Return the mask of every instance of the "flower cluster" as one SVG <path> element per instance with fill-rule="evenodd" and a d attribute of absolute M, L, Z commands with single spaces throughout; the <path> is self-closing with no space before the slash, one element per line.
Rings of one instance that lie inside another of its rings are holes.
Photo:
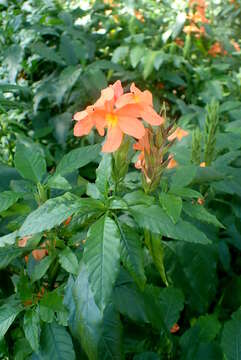
<path fill-rule="evenodd" d="M 145 134 L 145 129 L 142 120 L 153 126 L 161 125 L 165 120 L 154 110 L 153 105 L 152 95 L 148 90 L 142 91 L 137 88 L 133 82 L 130 88 L 130 92 L 124 94 L 123 88 L 120 79 L 114 83 L 101 91 L 101 96 L 93 105 L 89 106 L 84 110 L 76 113 L 73 119 L 77 121 L 74 127 L 74 136 L 81 136 L 89 134 L 94 127 L 96 128 L 100 136 L 105 136 L 105 129 L 107 129 L 107 135 L 106 140 L 102 148 L 102 152 L 114 152 L 119 148 L 122 142 L 124 134 L 129 135 L 137 139 L 142 139 Z"/>
<path fill-rule="evenodd" d="M 189 2 L 189 6 L 191 10 L 187 16 L 188 21 L 189 20 L 190 24 L 184 27 L 183 31 L 187 34 L 189 34 L 194 33 L 196 37 L 199 37 L 205 34 L 205 28 L 202 24 L 200 27 L 200 24 L 209 23 L 209 21 L 206 17 L 206 4 L 205 0 L 190 0 Z"/>
<path fill-rule="evenodd" d="M 227 51 L 223 49 L 222 45 L 218 42 L 215 42 L 210 48 L 208 52 L 209 55 L 213 57 L 216 57 L 218 55 L 227 55 Z"/>

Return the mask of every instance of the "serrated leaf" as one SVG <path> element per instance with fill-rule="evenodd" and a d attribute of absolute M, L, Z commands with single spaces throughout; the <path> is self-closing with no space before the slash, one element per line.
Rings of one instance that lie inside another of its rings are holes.
<path fill-rule="evenodd" d="M 112 219 L 105 215 L 104 215 L 91 226 L 88 233 L 84 251 L 83 258 L 88 274 L 91 288 L 94 294 L 95 300 L 102 313 L 108 302 L 119 270 L 120 250 L 120 234 L 117 225 Z"/>
<path fill-rule="evenodd" d="M 24 319 L 23 328 L 25 335 L 25 336 L 29 343 L 32 349 L 37 352 L 39 348 L 40 327 L 40 320 L 37 312 L 33 310 L 28 310 L 30 311 L 25 312 Z"/>
<path fill-rule="evenodd" d="M 159 197 L 159 199 L 163 208 L 174 223 L 177 223 L 180 217 L 182 209 L 182 200 L 181 198 L 171 194 L 161 193 Z"/>
<path fill-rule="evenodd" d="M 40 57 L 49 61 L 54 62 L 58 64 L 63 65 L 64 63 L 62 59 L 59 55 L 55 50 L 54 48 L 51 48 L 45 45 L 44 43 L 39 42 L 35 44 L 34 43 L 31 47 L 31 50 L 35 53 L 37 53 Z"/>
<path fill-rule="evenodd" d="M 219 221 L 216 217 L 216 216 L 208 212 L 202 205 L 187 203 L 185 203 L 183 209 L 185 213 L 189 216 L 201 221 L 204 222 L 214 225 L 214 226 L 224 228 L 224 227 Z"/>
<path fill-rule="evenodd" d="M 151 74 L 154 69 L 154 64 L 157 53 L 156 51 L 149 51 L 148 55 L 147 53 L 144 59 L 143 79 L 146 80 Z"/>
<path fill-rule="evenodd" d="M 46 360 L 74 360 L 76 359 L 74 350 L 72 340 L 70 336 L 65 327 L 61 326 L 54 322 L 50 324 L 45 324 L 41 332 L 41 347 L 40 351 L 41 355 L 41 359 Z"/>
<path fill-rule="evenodd" d="M 44 230 L 49 230 L 55 226 L 59 225 L 76 211 L 81 208 L 81 199 L 74 195 L 70 193 L 65 193 L 64 195 L 51 199 L 47 200 L 44 204 L 34 211 L 27 217 L 19 231 L 19 236 L 21 237 L 38 233 Z"/>
<path fill-rule="evenodd" d="M 100 152 L 101 147 L 100 143 L 95 145 L 91 145 L 73 150 L 66 154 L 61 160 L 57 166 L 56 171 L 57 174 L 64 175 L 72 172 L 86 165 L 92 161 L 96 159 Z"/>
<path fill-rule="evenodd" d="M 12 191 L 5 191 L 1 193 L 0 194 L 0 214 L 3 211 L 7 210 L 10 207 L 17 202 L 19 198 L 19 194 L 16 193 Z"/>
<path fill-rule="evenodd" d="M 71 250 L 70 248 L 66 247 L 64 250 L 59 253 L 59 261 L 63 269 L 64 269 L 68 272 L 76 275 L 78 272 L 78 260 L 76 256 Z"/>
<path fill-rule="evenodd" d="M 159 206 L 155 205 L 147 206 L 142 205 L 138 205 L 130 208 L 130 212 L 140 227 L 148 230 L 154 233 L 166 236 L 167 237 L 179 240 L 183 240 L 189 242 L 204 244 L 210 243 L 210 241 L 205 234 L 200 231 L 191 224 L 187 222 L 180 219 L 175 225 L 171 220 Z"/>
<path fill-rule="evenodd" d="M 50 256 L 46 256 L 46 257 L 42 259 L 39 263 L 36 264 L 32 273 L 31 274 L 31 278 L 32 282 L 34 282 L 42 278 L 45 274 L 49 268 L 53 260 L 54 259 Z"/>
<path fill-rule="evenodd" d="M 8 330 L 11 325 L 14 321 L 17 315 L 21 312 L 22 308 L 19 306 L 14 306 L 10 304 L 4 304 L 4 305 L 0 307 L 0 340 L 2 340 L 5 334 Z"/>
<path fill-rule="evenodd" d="M 172 187 L 169 192 L 171 194 L 172 194 L 186 198 L 203 198 L 202 194 L 195 190 L 188 188 L 176 187 Z"/>
<path fill-rule="evenodd" d="M 142 246 L 141 242 L 140 237 L 136 231 L 125 224 L 118 222 L 121 238 L 121 259 L 126 269 L 132 276 L 141 289 L 143 289 L 146 281 L 146 278 L 144 270 L 144 263 Z"/>
<path fill-rule="evenodd" d="M 41 182 L 42 179 L 46 172 L 46 163 L 42 153 L 37 145 L 24 142 L 18 142 L 16 146 L 16 151 L 14 160 L 16 168 L 23 177 L 24 178 L 32 181 L 36 183 Z"/>
<path fill-rule="evenodd" d="M 125 194 L 123 197 L 123 199 L 129 206 L 142 204 L 147 205 L 152 205 L 154 202 L 154 197 L 146 194 L 141 190 L 137 190 L 130 193 Z"/>
<path fill-rule="evenodd" d="M 95 302 L 93 293 L 91 289 L 86 268 L 83 262 L 81 262 L 79 274 L 74 284 L 73 291 L 73 296 L 75 304 L 76 310 L 74 314 L 74 324 L 75 334 L 78 338 L 83 348 L 88 356 L 89 360 L 98 360 L 98 346 L 101 335 L 100 327 L 102 320 L 102 315 L 98 307 Z"/>

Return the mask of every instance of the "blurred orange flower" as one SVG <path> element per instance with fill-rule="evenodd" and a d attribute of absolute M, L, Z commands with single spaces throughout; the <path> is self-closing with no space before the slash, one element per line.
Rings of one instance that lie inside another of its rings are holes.
<path fill-rule="evenodd" d="M 223 49 L 222 45 L 218 42 L 215 42 L 211 47 L 208 52 L 208 54 L 212 56 L 212 57 L 216 57 L 218 55 L 226 55 L 227 53 L 227 51 Z"/>
<path fill-rule="evenodd" d="M 135 17 L 140 21 L 144 23 L 145 21 L 143 14 L 139 11 L 135 10 L 134 13 Z"/>
<path fill-rule="evenodd" d="M 231 43 L 236 51 L 239 52 L 241 51 L 239 44 L 233 39 L 232 38 Z"/>
<path fill-rule="evenodd" d="M 206 167 L 206 163 L 205 162 L 201 162 L 200 165 L 200 167 Z"/>
<path fill-rule="evenodd" d="M 170 331 L 171 333 L 175 333 L 179 331 L 180 329 L 179 325 L 176 323 L 175 323 L 171 329 Z"/>
<path fill-rule="evenodd" d="M 170 160 L 167 166 L 167 169 L 171 169 L 177 167 L 178 165 L 178 164 L 172 155 L 168 157 L 170 158 Z"/>
<path fill-rule="evenodd" d="M 181 141 L 183 137 L 185 137 L 189 135 L 189 132 L 182 129 L 183 128 L 178 127 L 168 138 L 169 141 L 172 141 L 176 139 L 179 141 Z"/>
<path fill-rule="evenodd" d="M 149 134 L 149 130 L 147 129 L 145 129 L 145 134 L 138 142 L 133 145 L 133 149 L 139 151 L 141 151 L 141 153 L 139 154 L 137 162 L 135 163 L 135 167 L 138 169 L 142 169 L 145 165 L 145 150 L 149 155 L 150 153 L 150 149 Z"/>

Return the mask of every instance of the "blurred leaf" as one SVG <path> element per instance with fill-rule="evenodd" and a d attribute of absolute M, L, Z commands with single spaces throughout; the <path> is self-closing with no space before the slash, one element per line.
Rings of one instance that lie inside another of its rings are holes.
<path fill-rule="evenodd" d="M 186 202 L 183 207 L 184 212 L 189 216 L 197 219 L 203 222 L 205 222 L 213 225 L 219 227 L 224 228 L 224 227 L 219 221 L 216 217 L 216 216 L 212 214 L 206 209 L 201 205 L 197 204 L 193 204 L 189 203 Z"/>
<path fill-rule="evenodd" d="M 53 258 L 50 256 L 46 256 L 46 257 L 39 261 L 35 266 L 31 275 L 31 279 L 33 283 L 34 282 L 42 278 L 48 270 L 50 266 L 53 261 Z"/>
<path fill-rule="evenodd" d="M 171 186 L 170 190 L 171 192 L 172 188 L 180 188 L 184 187 L 188 185 L 192 182 L 195 177 L 196 173 L 196 166 L 190 165 L 186 166 L 181 166 L 177 168 L 175 173 L 174 174 L 171 179 Z"/>
<path fill-rule="evenodd" d="M 240 360 L 241 358 L 240 345 L 241 347 L 241 313 L 240 308 L 238 311 L 232 314 L 232 320 L 226 322 L 224 326 L 221 341 L 221 345 L 224 352 L 227 360 Z"/>
<path fill-rule="evenodd" d="M 160 309 L 163 319 L 164 322 L 168 330 L 170 331 L 174 324 L 178 322 L 180 316 L 180 312 L 183 310 L 184 306 L 184 297 L 182 293 L 179 289 L 178 289 L 170 287 L 162 289 L 161 288 L 160 294 L 158 298 L 158 302 L 160 305 Z"/>
<path fill-rule="evenodd" d="M 108 195 L 109 186 L 109 182 L 111 177 L 112 165 L 112 158 L 110 154 L 103 154 L 102 158 L 98 167 L 96 171 L 96 185 L 100 193 L 106 198 Z"/>
<path fill-rule="evenodd" d="M 71 250 L 70 248 L 66 247 L 64 250 L 59 253 L 59 261 L 63 269 L 64 269 L 68 272 L 77 275 L 78 271 L 78 260 L 76 256 Z"/>
<path fill-rule="evenodd" d="M 23 51 L 20 45 L 16 44 L 12 44 L 12 45 L 8 47 L 5 53 L 4 59 L 4 63 L 7 65 L 9 72 L 9 79 L 10 83 L 14 83 L 16 80 L 16 79 L 18 72 L 21 68 L 20 62 L 21 64 L 23 57 Z"/>
<path fill-rule="evenodd" d="M 5 191 L 1 193 L 0 194 L 0 214 L 3 211 L 7 210 L 10 207 L 17 202 L 19 198 L 19 194 L 16 193 L 12 191 Z"/>
<path fill-rule="evenodd" d="M 130 54 L 130 61 L 133 68 L 136 68 L 139 63 L 141 60 L 144 54 L 145 50 L 143 47 L 139 46 L 135 46 L 135 47 L 131 49 Z"/>
<path fill-rule="evenodd" d="M 41 182 L 42 179 L 46 172 L 46 163 L 42 153 L 37 145 L 24 142 L 18 142 L 16 146 L 16 151 L 14 160 L 16 168 L 22 176 L 26 179 L 34 181 L 36 183 Z"/>
<path fill-rule="evenodd" d="M 22 310 L 23 309 L 19 306 L 14 306 L 10 304 L 5 304 L 0 307 L 0 337 L 1 341 L 2 339 L 9 328 L 14 321 L 16 317 Z"/>
<path fill-rule="evenodd" d="M 49 121 L 52 126 L 53 124 L 54 130 L 54 135 L 57 141 L 57 143 L 62 144 L 60 145 L 65 146 L 69 130 L 71 126 L 72 122 L 72 114 L 68 112 L 64 112 L 66 113 L 59 114 L 51 118 L 50 119 Z"/>
<path fill-rule="evenodd" d="M 61 37 L 60 44 L 60 53 L 62 57 L 66 62 L 69 65 L 76 65 L 78 62 L 78 60 L 75 53 L 75 49 L 71 40 L 67 35 L 63 34 Z"/>
<path fill-rule="evenodd" d="M 31 49 L 33 53 L 37 53 L 40 57 L 51 62 L 54 62 L 60 65 L 63 65 L 64 63 L 60 55 L 56 52 L 54 48 L 49 47 L 44 44 L 44 43 L 39 42 L 32 45 L 31 44 Z"/>
<path fill-rule="evenodd" d="M 126 59 L 129 51 L 129 47 L 125 46 L 120 46 L 115 49 L 113 53 L 112 58 L 113 63 L 119 63 Z"/>

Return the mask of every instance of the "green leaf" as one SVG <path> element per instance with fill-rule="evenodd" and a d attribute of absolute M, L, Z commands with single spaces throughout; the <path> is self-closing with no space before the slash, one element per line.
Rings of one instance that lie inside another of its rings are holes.
<path fill-rule="evenodd" d="M 139 354 L 138 354 L 134 356 L 133 360 L 162 360 L 162 356 L 161 358 L 160 355 L 156 353 L 152 352 L 148 352 L 150 351 L 146 352 L 143 353 Z"/>
<path fill-rule="evenodd" d="M 178 289 L 171 287 L 167 287 L 169 288 L 161 289 L 160 294 L 158 298 L 160 309 L 163 319 L 164 322 L 168 330 L 170 331 L 173 326 L 178 320 L 180 316 L 180 314 L 184 307 L 184 297 L 182 292 Z"/>
<path fill-rule="evenodd" d="M 40 322 L 38 314 L 35 310 L 27 310 L 29 311 L 25 312 L 24 319 L 23 328 L 25 335 L 26 338 L 34 351 L 38 352 L 39 346 L 40 326 Z"/>
<path fill-rule="evenodd" d="M 116 48 L 113 53 L 112 58 L 112 62 L 115 63 L 119 63 L 126 59 L 129 51 L 129 47 L 127 46 L 120 46 Z"/>
<path fill-rule="evenodd" d="M 78 63 L 78 60 L 76 56 L 75 50 L 73 44 L 71 40 L 67 35 L 63 34 L 61 37 L 60 44 L 60 51 L 61 55 L 64 59 L 68 65 L 74 65 Z"/>
<path fill-rule="evenodd" d="M 119 313 L 115 310 L 112 303 L 105 309 L 103 321 L 101 337 L 99 342 L 98 353 L 98 358 L 102 360 L 123 360 L 124 358 L 122 339 L 122 326 Z"/>
<path fill-rule="evenodd" d="M 63 303 L 63 299 L 58 288 L 56 290 L 49 292 L 45 292 L 43 296 L 40 301 L 40 307 L 44 307 L 52 310 L 55 312 L 61 312 L 66 310 L 64 305 Z"/>
<path fill-rule="evenodd" d="M 50 188 L 58 189 L 63 190 L 70 190 L 72 188 L 68 181 L 65 178 L 58 174 L 56 174 L 49 178 L 48 183 L 47 181 L 47 186 Z"/>
<path fill-rule="evenodd" d="M 59 55 L 54 49 L 55 48 L 51 48 L 45 45 L 44 43 L 39 42 L 37 43 L 32 45 L 31 48 L 31 49 L 33 53 L 37 53 L 40 57 L 49 61 L 54 62 L 58 64 L 63 65 L 64 64 L 62 59 Z"/>
<path fill-rule="evenodd" d="M 102 159 L 96 171 L 96 185 L 101 194 L 105 197 L 109 196 L 108 195 L 109 183 L 111 177 L 112 167 L 112 159 L 111 154 L 103 154 Z"/>
<path fill-rule="evenodd" d="M 172 190 L 172 188 L 180 188 L 184 187 L 188 185 L 192 182 L 195 177 L 197 169 L 196 166 L 190 165 L 186 166 L 179 166 L 176 170 L 175 174 L 172 176 L 171 181 L 171 185 L 170 190 Z"/>
<path fill-rule="evenodd" d="M 15 242 L 17 235 L 17 231 L 14 232 L 4 236 L 0 237 L 0 248 L 5 246 L 8 245 L 13 245 Z"/>
<path fill-rule="evenodd" d="M 143 47 L 139 46 L 135 46 L 135 47 L 131 49 L 130 54 L 130 62 L 133 68 L 136 68 L 137 64 L 138 65 L 142 58 L 144 54 L 145 50 Z"/>
<path fill-rule="evenodd" d="M 206 315 L 200 317 L 191 328 L 186 331 L 182 336 L 180 341 L 183 357 L 181 358 L 186 360 L 199 359 L 200 355 L 204 350 L 203 345 L 210 345 L 209 343 L 215 339 L 219 332 L 221 327 L 219 322 L 215 316 L 216 315 Z M 217 353 L 222 353 L 217 349 L 211 350 L 208 348 L 205 349 L 209 351 L 208 352 L 205 357 L 205 358 L 212 360 L 216 360 L 216 357 L 208 357 L 209 352 L 216 354 Z"/>
<path fill-rule="evenodd" d="M 80 67 L 70 66 L 68 66 L 61 72 L 58 80 L 58 84 L 56 90 L 56 94 L 57 104 L 61 104 L 64 98 L 64 96 L 68 94 L 71 90 L 79 78 L 82 71 Z"/>
<path fill-rule="evenodd" d="M 64 175 L 72 172 L 86 165 L 92 161 L 96 159 L 100 152 L 101 147 L 100 143 L 95 145 L 91 145 L 84 147 L 79 148 L 71 151 L 63 157 L 57 166 L 56 171 L 57 174 Z"/>
<path fill-rule="evenodd" d="M 59 225 L 76 211 L 80 209 L 82 200 L 76 196 L 70 193 L 65 193 L 64 195 L 51 199 L 47 200 L 44 204 L 34 211 L 27 217 L 19 231 L 19 236 L 22 237 L 24 236 L 38 233 L 44 230 L 49 230 L 55 226 Z"/>
<path fill-rule="evenodd" d="M 16 43 L 9 46 L 7 46 L 7 49 L 4 55 L 4 63 L 7 65 L 9 73 L 9 79 L 10 83 L 14 83 L 16 80 L 17 75 L 19 70 L 21 69 L 21 65 L 20 65 L 22 61 L 24 52 L 23 51 L 22 47 Z"/>
<path fill-rule="evenodd" d="M 163 282 L 168 286 L 168 282 L 166 276 L 163 258 L 164 258 L 164 250 L 160 236 L 155 234 L 145 233 L 145 238 L 146 244 L 152 257 L 154 263 L 161 277 Z"/>
<path fill-rule="evenodd" d="M 32 144 L 25 142 L 17 142 L 15 156 L 14 160 L 16 168 L 22 176 L 26 179 L 31 180 L 36 183 L 41 182 L 42 179 L 46 172 L 46 163 L 42 153 L 39 148 L 36 144 Z"/>
<path fill-rule="evenodd" d="M 4 248 L 0 248 L 0 269 L 2 269 L 8 266 L 9 262 L 10 263 L 16 258 L 22 255 L 24 251 L 23 248 L 7 247 L 2 247 Z"/>
<path fill-rule="evenodd" d="M 123 197 L 123 199 L 129 206 L 142 204 L 145 205 L 152 205 L 154 201 L 154 197 L 149 195 L 146 195 L 142 190 L 138 190 L 130 193 L 125 194 Z"/>
<path fill-rule="evenodd" d="M 74 360 L 76 359 L 74 350 L 72 340 L 70 336 L 65 327 L 61 326 L 54 322 L 50 324 L 45 324 L 41 332 L 41 347 L 40 351 L 41 355 L 41 359 L 46 360 Z"/>
<path fill-rule="evenodd" d="M 208 311 L 210 305 L 214 300 L 216 296 L 217 284 L 217 275 L 216 271 L 217 265 L 217 248 L 211 245 L 203 245 L 194 243 L 180 242 L 167 242 L 165 250 L 165 267 L 169 278 L 171 279 L 173 286 L 181 289 L 185 297 L 186 307 L 197 313 L 203 313 Z"/>
<path fill-rule="evenodd" d="M 16 193 L 12 191 L 5 191 L 1 193 L 0 194 L 0 214 L 3 211 L 7 210 L 10 207 L 17 202 L 19 198 L 19 194 Z"/>
<path fill-rule="evenodd" d="M 11 325 L 14 321 L 16 317 L 22 310 L 23 309 L 19 306 L 14 306 L 10 304 L 4 304 L 4 305 L 0 307 L 0 340 L 2 340 L 5 334 L 8 330 Z"/>
<path fill-rule="evenodd" d="M 155 59 L 157 55 L 157 52 L 155 51 L 149 51 L 148 55 L 147 53 L 144 59 L 143 79 L 146 80 L 151 74 L 154 69 L 154 65 Z"/>
<path fill-rule="evenodd" d="M 169 192 L 169 194 L 172 194 L 186 198 L 203 198 L 202 194 L 200 193 L 195 190 L 187 188 L 172 187 Z"/>
<path fill-rule="evenodd" d="M 91 289 L 86 268 L 83 262 L 81 262 L 80 271 L 73 288 L 73 296 L 75 303 L 76 307 L 75 320 L 74 320 L 76 331 L 76 335 L 78 335 L 82 346 L 88 356 L 88 360 L 98 360 L 97 350 L 101 334 L 100 326 L 102 321 L 102 316 L 100 311 L 98 307 L 95 302 L 93 293 Z"/>
<path fill-rule="evenodd" d="M 117 226 L 113 220 L 107 216 L 104 215 L 90 227 L 87 237 L 83 257 L 89 277 L 90 285 L 94 294 L 95 300 L 102 313 L 108 302 L 119 270 L 120 250 L 120 234 Z"/>
<path fill-rule="evenodd" d="M 210 213 L 201 205 L 188 203 L 186 202 L 184 205 L 183 209 L 185 213 L 189 216 L 201 221 L 204 222 L 214 225 L 214 226 L 224 228 L 224 227 L 219 221 L 216 217 L 216 216 Z"/>
<path fill-rule="evenodd" d="M 167 237 L 179 240 L 183 240 L 189 242 L 204 244 L 210 243 L 210 241 L 205 234 L 200 231 L 191 224 L 180 219 L 175 225 L 171 220 L 159 206 L 155 205 L 147 206 L 142 205 L 138 205 L 130 208 L 130 212 L 140 227 L 148 230 L 154 233 L 166 236 Z"/>
<path fill-rule="evenodd" d="M 121 259 L 127 271 L 131 274 L 133 278 L 142 290 L 144 287 L 146 282 L 146 278 L 144 270 L 144 263 L 142 246 L 140 237 L 136 231 L 127 225 L 123 223 L 118 222 L 121 238 Z"/>
<path fill-rule="evenodd" d="M 76 256 L 71 250 L 70 248 L 66 247 L 64 250 L 59 253 L 59 261 L 63 269 L 64 269 L 68 272 L 77 275 L 78 271 L 78 260 Z"/>
<path fill-rule="evenodd" d="M 41 260 L 41 261 L 36 264 L 33 271 L 31 275 L 31 279 L 33 283 L 34 282 L 42 278 L 45 274 L 49 268 L 53 260 L 54 259 L 50 256 L 46 256 L 46 257 Z"/>
<path fill-rule="evenodd" d="M 161 193 L 159 197 L 159 199 L 163 208 L 174 223 L 177 223 L 180 217 L 182 209 L 182 200 L 181 198 L 171 194 Z"/>
<path fill-rule="evenodd" d="M 241 360 L 241 354 L 240 350 L 241 346 L 241 311 L 240 309 L 232 315 L 232 320 L 228 321 L 225 323 L 222 335 L 221 341 L 221 345 L 224 352 L 227 360 Z"/>

